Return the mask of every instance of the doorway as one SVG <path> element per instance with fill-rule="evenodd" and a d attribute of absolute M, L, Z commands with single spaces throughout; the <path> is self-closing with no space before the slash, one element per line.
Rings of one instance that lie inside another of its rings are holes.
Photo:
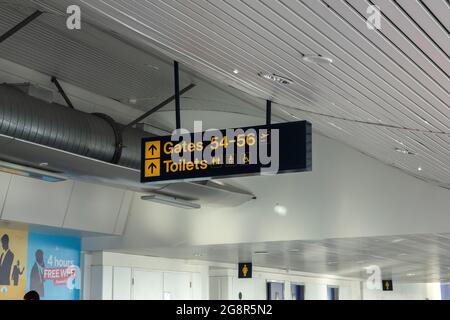
<path fill-rule="evenodd" d="M 305 288 L 304 284 L 291 283 L 291 292 L 292 300 L 305 300 Z"/>
<path fill-rule="evenodd" d="M 327 289 L 328 296 L 328 300 L 339 300 L 339 288 L 335 286 L 328 286 Z"/>
<path fill-rule="evenodd" d="M 266 285 L 267 285 L 267 300 L 284 300 L 284 283 L 282 282 L 278 282 L 268 281 Z"/>

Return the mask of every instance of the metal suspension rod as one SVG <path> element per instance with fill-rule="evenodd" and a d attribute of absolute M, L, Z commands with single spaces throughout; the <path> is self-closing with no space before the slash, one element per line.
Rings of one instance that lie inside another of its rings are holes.
<path fill-rule="evenodd" d="M 174 60 L 174 72 L 175 92 L 175 103 L 176 123 L 176 129 L 180 129 L 181 127 L 180 105 L 180 100 L 179 81 L 179 69 L 178 62 Z"/>
<path fill-rule="evenodd" d="M 272 101 L 268 100 L 266 102 L 266 125 L 270 125 L 271 123 L 271 107 Z"/>
<path fill-rule="evenodd" d="M 34 13 L 29 16 L 12 28 L 0 36 L 0 43 L 1 43 L 24 27 L 35 19 L 43 13 L 42 11 L 38 10 L 37 9 Z"/>
<path fill-rule="evenodd" d="M 67 104 L 70 108 L 75 109 L 73 105 L 63 89 L 56 78 L 56 77 L 53 76 L 51 79 L 51 82 L 54 83 L 58 90 L 58 91 L 64 99 Z"/>

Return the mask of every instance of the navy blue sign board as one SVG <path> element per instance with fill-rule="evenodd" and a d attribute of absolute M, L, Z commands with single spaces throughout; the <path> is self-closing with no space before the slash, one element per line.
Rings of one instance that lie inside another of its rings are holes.
<path fill-rule="evenodd" d="M 389 280 L 382 280 L 382 287 L 383 291 L 393 291 L 393 284 L 391 279 Z"/>
<path fill-rule="evenodd" d="M 238 278 L 252 278 L 252 263 L 248 262 L 243 262 L 245 263 L 238 263 Z"/>
<path fill-rule="evenodd" d="M 232 129 L 217 130 L 217 138 L 206 131 L 198 133 L 188 133 L 172 142 L 173 136 L 142 138 L 141 160 L 141 183 L 147 183 L 165 181 L 191 181 L 196 180 L 254 175 L 261 174 L 261 170 L 269 168 L 274 162 L 268 164 L 266 159 L 258 151 L 253 154 L 251 150 L 268 150 L 267 155 L 273 159 L 277 156 L 277 169 L 275 174 L 284 173 L 310 171 L 312 167 L 312 147 L 311 124 L 306 121 L 291 122 Z M 173 154 L 183 155 L 183 160 L 174 161 Z M 212 160 L 201 155 L 208 153 L 213 155 Z M 237 134 L 229 134 L 233 130 Z"/>

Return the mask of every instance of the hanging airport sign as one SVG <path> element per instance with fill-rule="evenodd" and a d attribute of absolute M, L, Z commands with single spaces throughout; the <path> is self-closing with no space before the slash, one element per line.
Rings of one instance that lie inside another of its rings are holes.
<path fill-rule="evenodd" d="M 188 181 L 262 174 L 272 175 L 281 173 L 311 171 L 311 124 L 306 121 L 301 121 L 259 126 L 230 129 L 210 129 L 203 132 L 201 122 L 197 121 L 194 124 L 194 134 L 184 129 L 175 130 L 173 134 L 169 136 L 145 138 L 142 141 L 141 182 L 146 183 L 165 181 Z"/>
<path fill-rule="evenodd" d="M 252 263 L 246 262 L 242 263 L 238 263 L 238 278 L 252 278 Z"/>
<path fill-rule="evenodd" d="M 393 291 L 393 286 L 391 278 L 390 280 L 382 280 L 382 285 L 383 291 Z"/>

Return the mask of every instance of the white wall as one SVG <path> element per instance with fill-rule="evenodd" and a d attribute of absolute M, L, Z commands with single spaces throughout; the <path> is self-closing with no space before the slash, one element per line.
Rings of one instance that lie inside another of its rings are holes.
<path fill-rule="evenodd" d="M 313 172 L 242 178 L 238 181 L 256 195 L 257 199 L 235 208 L 203 208 L 194 215 L 191 225 L 192 244 L 242 243 L 250 242 L 329 239 L 424 233 L 448 232 L 450 228 L 450 216 L 447 211 L 450 206 L 450 191 L 428 184 L 332 140 L 318 134 L 313 134 Z M 288 211 L 287 216 L 281 217 L 272 212 L 276 202 L 284 205 Z"/>
<path fill-rule="evenodd" d="M 90 254 L 85 252 L 81 252 L 81 261 L 80 268 L 82 269 L 81 276 L 81 284 L 82 282 L 81 290 L 81 294 L 80 296 L 82 300 L 88 300 L 91 295 L 90 288 L 91 290 L 91 276 L 92 270 L 91 272 L 92 260 L 92 254 Z"/>
<path fill-rule="evenodd" d="M 305 173 L 283 174 L 272 176 L 260 176 L 232 179 L 255 194 L 258 198 L 237 207 L 229 208 L 205 207 L 199 210 L 187 210 L 139 200 L 139 194 L 135 194 L 126 229 L 123 238 L 86 239 L 83 243 L 88 250 L 117 249 L 185 244 L 202 245 L 237 243 L 249 243 L 273 241 L 308 240 L 396 235 L 420 233 L 431 233 L 448 232 L 450 228 L 450 216 L 447 211 L 450 206 L 450 191 L 426 183 L 364 155 L 346 146 L 318 134 L 313 134 L 313 171 Z M 288 211 L 287 216 L 282 217 L 272 212 L 276 202 L 286 206 Z"/>
<path fill-rule="evenodd" d="M 233 269 L 218 269 L 210 271 L 210 295 L 211 299 L 238 299 L 239 292 L 243 292 L 243 299 L 266 300 L 266 281 L 275 281 L 284 283 L 285 290 L 284 295 L 286 300 L 292 299 L 290 289 L 291 283 L 301 284 L 305 285 L 305 300 L 327 300 L 327 286 L 335 286 L 339 287 L 339 300 L 441 300 L 441 292 L 440 283 L 393 283 L 394 291 L 370 290 L 359 279 L 348 279 L 325 275 L 296 272 L 287 273 L 281 270 L 265 268 L 253 268 L 253 279 L 238 279 L 236 275 L 237 270 Z M 222 288 L 222 292 L 218 294 L 218 288 Z"/>
<path fill-rule="evenodd" d="M 253 279 L 238 279 L 236 267 L 229 264 L 202 261 L 171 259 L 105 252 L 96 252 L 84 258 L 84 272 L 91 271 L 89 276 L 84 275 L 82 294 L 83 299 L 135 299 L 132 279 L 137 272 L 143 272 L 150 277 L 150 282 L 143 284 L 139 290 L 151 288 L 152 292 L 143 292 L 144 296 L 149 295 L 149 299 L 165 299 L 238 300 L 240 291 L 243 295 L 243 300 L 266 300 L 266 281 L 283 282 L 285 290 L 284 294 L 285 300 L 291 300 L 291 283 L 303 284 L 305 288 L 305 300 L 327 300 L 327 286 L 339 286 L 339 300 L 441 300 L 440 283 L 414 283 L 408 284 L 394 282 L 394 291 L 370 290 L 359 279 L 345 278 L 329 275 L 308 273 L 269 268 L 253 267 Z M 188 288 L 190 281 L 193 287 Z"/>
<path fill-rule="evenodd" d="M 329 275 L 325 275 L 297 272 L 288 272 L 276 269 L 253 267 L 253 279 L 239 279 L 237 276 L 237 269 L 229 268 L 214 269 L 210 270 L 210 299 L 222 299 L 226 300 L 230 299 L 239 300 L 239 292 L 242 292 L 243 300 L 266 300 L 266 281 L 274 281 L 284 283 L 284 296 L 285 300 L 292 300 L 291 285 L 293 283 L 305 285 L 305 300 L 327 300 L 327 286 L 339 286 L 340 300 L 356 300 L 361 299 L 360 281 L 356 279 L 342 278 Z"/>
<path fill-rule="evenodd" d="M 106 252 L 96 252 L 92 261 L 91 270 L 90 297 L 82 296 L 87 299 L 102 299 L 107 300 L 112 299 L 116 300 L 133 299 L 137 291 L 140 291 L 139 296 L 143 296 L 141 283 L 136 283 L 138 278 L 135 276 L 136 272 L 143 273 L 147 273 L 138 279 L 150 279 L 149 289 L 154 291 L 156 286 L 161 288 L 159 294 L 154 292 L 148 293 L 148 295 L 156 299 L 209 299 L 209 279 L 208 266 L 204 264 L 185 260 L 161 258 Z M 135 290 L 135 286 L 140 288 Z M 161 278 L 159 282 L 158 277 Z"/>
<path fill-rule="evenodd" d="M 83 238 L 83 248 L 90 251 L 117 250 L 124 248 L 128 249 L 158 247 L 175 246 L 179 244 L 188 242 L 190 235 L 190 225 L 196 210 L 177 210 L 173 207 L 141 200 L 140 198 L 141 194 L 134 193 L 124 233 L 122 237 L 97 237 Z"/>
<path fill-rule="evenodd" d="M 130 208 L 133 193 L 129 191 L 115 188 L 77 181 L 68 180 L 60 182 L 48 182 L 12 174 L 0 172 L 0 219 L 10 221 L 79 230 L 110 234 L 121 234 Z"/>
<path fill-rule="evenodd" d="M 393 282 L 393 291 L 371 290 L 367 289 L 367 287 L 363 285 L 363 299 L 366 300 L 434 300 L 441 300 L 441 294 L 440 283 L 399 283 Z"/>
<path fill-rule="evenodd" d="M 107 252 L 96 252 L 84 261 L 90 261 L 91 265 L 86 269 L 87 262 L 84 265 L 85 271 L 91 269 L 90 283 L 83 281 L 83 299 L 134 299 L 135 285 L 132 280 L 136 272 L 151 272 L 146 274 L 152 279 L 148 286 L 152 289 L 159 288 L 160 292 L 150 294 L 155 299 L 184 299 L 221 300 L 238 299 L 239 292 L 243 293 L 243 300 L 266 300 L 266 281 L 277 281 L 285 283 L 285 300 L 291 300 L 291 283 L 300 283 L 305 285 L 305 297 L 309 300 L 327 299 L 327 285 L 339 286 L 340 290 L 340 296 L 341 300 L 361 299 L 360 283 L 359 279 L 344 278 L 333 276 L 280 270 L 269 268 L 253 267 L 253 279 L 237 279 L 237 268 L 229 264 L 202 261 L 171 259 Z M 192 281 L 192 288 L 188 289 L 184 284 Z M 90 297 L 88 296 L 85 286 L 89 286 Z"/>

